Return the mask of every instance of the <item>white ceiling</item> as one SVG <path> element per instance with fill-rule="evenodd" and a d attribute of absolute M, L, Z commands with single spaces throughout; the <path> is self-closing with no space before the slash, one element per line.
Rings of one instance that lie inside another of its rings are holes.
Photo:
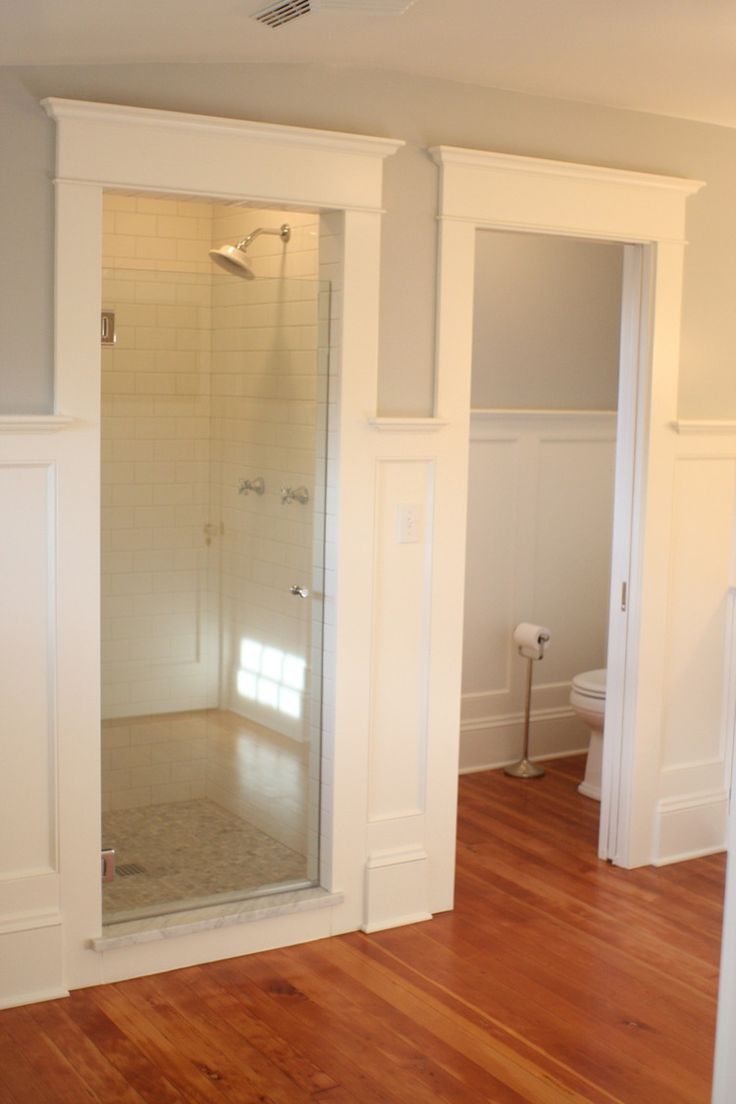
<path fill-rule="evenodd" d="M 417 0 L 403 16 L 370 14 L 363 11 L 317 10 L 276 30 L 261 25 L 250 17 L 265 5 L 261 0 L 4 0 L 0 17 L 0 65 L 89 64 L 139 62 L 304 62 L 392 70 L 544 95 L 605 104 L 736 126 L 736 0 Z"/>

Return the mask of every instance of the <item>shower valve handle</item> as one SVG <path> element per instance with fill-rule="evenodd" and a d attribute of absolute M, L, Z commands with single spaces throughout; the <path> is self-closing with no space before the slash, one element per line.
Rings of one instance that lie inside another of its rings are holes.
<path fill-rule="evenodd" d="M 309 501 L 309 490 L 303 485 L 296 488 L 282 486 L 280 493 L 282 505 L 295 501 L 305 506 Z"/>
<path fill-rule="evenodd" d="M 259 496 L 264 494 L 265 490 L 265 480 L 260 476 L 253 479 L 243 479 L 240 483 L 238 490 L 238 494 L 243 495 L 253 492 Z"/>

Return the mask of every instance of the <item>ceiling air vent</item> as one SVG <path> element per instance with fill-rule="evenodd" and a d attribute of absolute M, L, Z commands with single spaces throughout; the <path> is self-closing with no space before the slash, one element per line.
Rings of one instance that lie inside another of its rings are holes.
<path fill-rule="evenodd" d="M 275 0 L 277 1 L 253 14 L 252 18 L 272 28 L 277 28 L 312 12 L 331 11 L 360 12 L 375 15 L 403 15 L 417 0 Z"/>
<path fill-rule="evenodd" d="M 308 14 L 313 9 L 309 0 L 278 0 L 252 15 L 253 19 L 273 28 L 277 28 Z"/>

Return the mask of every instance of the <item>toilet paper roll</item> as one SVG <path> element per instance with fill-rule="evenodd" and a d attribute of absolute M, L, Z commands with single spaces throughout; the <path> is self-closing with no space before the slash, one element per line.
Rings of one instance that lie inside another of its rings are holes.
<path fill-rule="evenodd" d="M 531 659 L 541 659 L 550 638 L 550 630 L 543 626 L 531 623 L 523 622 L 518 624 L 513 634 L 514 641 L 518 647 L 520 654 Z"/>

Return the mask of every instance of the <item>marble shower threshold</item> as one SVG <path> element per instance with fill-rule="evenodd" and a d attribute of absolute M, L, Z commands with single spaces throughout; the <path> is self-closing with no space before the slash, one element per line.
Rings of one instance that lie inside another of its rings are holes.
<path fill-rule="evenodd" d="M 227 927 L 302 912 L 339 905 L 344 901 L 344 894 L 331 892 L 319 886 L 306 887 L 227 903 L 137 920 L 119 922 L 103 926 L 101 936 L 91 939 L 89 945 L 99 952 L 191 934 L 201 931 Z"/>

